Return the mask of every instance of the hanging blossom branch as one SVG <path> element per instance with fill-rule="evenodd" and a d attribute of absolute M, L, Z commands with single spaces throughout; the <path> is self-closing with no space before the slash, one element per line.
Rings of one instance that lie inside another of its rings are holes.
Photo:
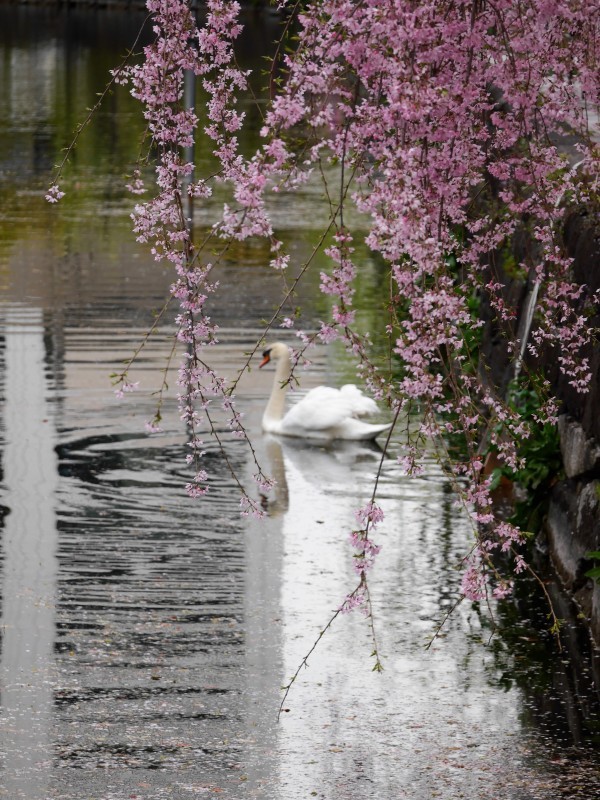
<path fill-rule="evenodd" d="M 187 340 L 194 371 L 184 371 L 183 385 L 209 384 L 217 395 L 225 385 L 193 355 L 199 344 L 217 340 L 214 325 L 193 320 L 193 312 L 201 317 L 211 265 L 191 270 L 179 204 L 171 202 L 189 165 L 182 165 L 171 144 L 184 147 L 196 120 L 171 106 L 181 90 L 171 90 L 169 104 L 153 93 L 166 73 L 180 80 L 183 66 L 202 76 L 209 95 L 207 130 L 221 165 L 219 179 L 230 183 L 234 193 L 213 233 L 224 238 L 268 237 L 274 269 L 285 270 L 290 260 L 271 227 L 265 203 L 266 192 L 294 190 L 327 161 L 342 165 L 340 204 L 333 216 L 334 237 L 328 250 L 332 269 L 321 277 L 321 290 L 332 297 L 332 319 L 318 332 L 322 342 L 342 337 L 373 394 L 398 410 L 421 408 L 423 422 L 407 443 L 401 462 L 413 474 L 419 471 L 424 441 L 461 432 L 467 439 L 467 459 L 454 458 L 447 463 L 474 527 L 475 543 L 466 561 L 461 590 L 470 600 L 486 598 L 494 550 L 518 553 L 523 534 L 512 525 L 496 520 L 480 447 L 483 434 L 507 468 L 522 467 L 515 442 L 529 435 L 529 428 L 485 380 L 485 368 L 477 369 L 468 334 L 481 326 L 469 307 L 470 296 L 486 297 L 501 323 L 513 324 L 517 310 L 508 307 L 490 264 L 518 229 L 527 224 L 532 246 L 520 267 L 540 286 L 536 326 L 526 346 L 536 356 L 544 346 L 555 346 L 563 373 L 579 391 L 586 391 L 590 366 L 578 355 L 589 334 L 581 308 L 586 290 L 569 280 L 570 263 L 560 241 L 561 197 L 578 203 L 591 198 L 559 145 L 563 133 L 576 134 L 580 168 L 597 182 L 599 156 L 588 113 L 599 97 L 595 50 L 598 40 L 598 9 L 574 0 L 560 4 L 547 0 L 448 3 L 436 0 L 414 7 L 407 4 L 324 0 L 307 5 L 298 17 L 298 47 L 284 58 L 285 80 L 266 111 L 262 147 L 249 161 L 239 155 L 236 136 L 244 121 L 236 108 L 236 93 L 244 89 L 246 77 L 235 65 L 231 43 L 239 31 L 234 3 L 210 2 L 205 29 L 195 33 L 183 2 L 149 3 L 171 42 L 146 53 L 146 64 L 131 73 L 135 93 L 146 103 L 153 136 L 166 134 L 159 179 L 164 194 L 138 210 L 138 234 L 155 240 L 155 252 L 173 260 L 180 274 L 175 294 L 188 314 Z M 387 379 L 373 367 L 364 338 L 354 330 L 353 283 L 358 268 L 353 261 L 353 235 L 342 216 L 351 181 L 354 185 L 353 202 L 372 219 L 366 243 L 388 263 L 392 279 L 390 340 L 403 374 L 399 380 Z M 378 548 L 360 531 L 354 548 L 363 555 L 365 573 Z M 185 394 L 187 415 L 198 398 L 198 388 Z M 510 589 L 509 581 L 496 580 L 495 596 L 503 596 Z M 210 192 L 205 180 L 191 188 L 196 197 Z M 550 401 L 541 417 L 553 420 L 556 409 Z M 174 232 L 162 233 L 171 209 Z M 521 555 L 516 555 L 515 570 L 524 569 Z M 173 241 L 184 242 L 180 250 L 169 251 Z M 363 532 L 381 519 L 367 519 Z M 166 60 L 153 68 L 152 55 Z M 192 33 L 199 46 L 187 47 Z"/>
<path fill-rule="evenodd" d="M 243 114 L 236 110 L 236 93 L 246 88 L 246 74 L 233 66 L 232 42 L 242 29 L 235 21 L 239 8 L 236 3 L 210 3 L 206 26 L 200 31 L 188 6 L 178 0 L 149 0 L 147 6 L 153 17 L 155 41 L 144 49 L 144 62 L 119 71 L 118 82 L 130 84 L 132 94 L 143 103 L 151 141 L 158 154 L 156 170 L 157 195 L 149 201 L 138 203 L 134 213 L 134 228 L 139 242 L 149 242 L 156 260 L 168 259 L 175 267 L 176 277 L 170 292 L 179 304 L 179 312 L 176 317 L 177 337 L 185 349 L 178 380 L 180 414 L 188 429 L 190 452 L 186 459 L 195 472 L 186 489 L 191 496 L 199 497 L 208 491 L 210 477 L 203 466 L 204 444 L 202 429 L 206 424 L 208 435 L 217 442 L 230 472 L 240 491 L 242 513 L 263 514 L 260 504 L 246 491 L 228 457 L 215 419 L 214 402 L 218 402 L 228 418 L 228 427 L 233 434 L 247 441 L 256 465 L 255 478 L 261 489 L 267 491 L 272 483 L 263 473 L 225 380 L 209 364 L 203 352 L 218 342 L 218 327 L 205 312 L 206 300 L 218 287 L 209 279 L 214 263 L 201 261 L 190 238 L 188 221 L 184 214 L 183 184 L 193 174 L 194 164 L 184 161 L 182 154 L 193 142 L 198 120 L 194 111 L 182 107 L 184 72 L 188 69 L 201 78 L 211 97 L 207 110 L 208 124 L 205 129 L 214 142 L 214 148 L 221 165 L 219 180 L 236 181 L 243 163 L 237 152 L 236 133 L 243 123 Z M 212 190 L 207 178 L 190 182 L 188 191 L 193 198 L 203 199 L 210 197 Z M 138 171 L 130 188 L 135 193 L 143 193 L 145 186 Z M 156 429 L 156 417 L 150 425 Z"/>
<path fill-rule="evenodd" d="M 137 45 L 146 24 L 150 18 L 149 14 L 142 24 L 133 44 L 119 67 L 113 71 L 112 77 L 100 94 L 94 106 L 88 109 L 88 113 L 84 120 L 78 125 L 69 146 L 65 149 L 63 159 L 55 168 L 54 182 L 49 188 L 45 198 L 50 203 L 56 203 L 66 195 L 60 188 L 59 184 L 63 171 L 85 128 L 89 125 L 114 85 L 119 83 L 119 79 L 124 73 L 128 64 L 133 56 Z"/>
<path fill-rule="evenodd" d="M 183 73 L 188 68 L 201 78 L 208 96 L 205 127 L 220 167 L 218 174 L 193 181 L 188 191 L 200 201 L 211 196 L 213 181 L 227 182 L 233 194 L 210 233 L 227 241 L 258 236 L 270 241 L 272 268 L 283 273 L 292 261 L 271 225 L 267 208 L 270 194 L 293 190 L 327 168 L 340 170 L 339 191 L 330 192 L 332 242 L 326 251 L 332 265 L 321 276 L 321 291 L 332 298 L 331 318 L 316 332 L 321 341 L 342 339 L 374 397 L 389 404 L 397 421 L 418 410 L 421 422 L 408 433 L 399 461 L 410 475 L 421 471 L 426 441 L 439 440 L 445 466 L 473 525 L 474 544 L 466 559 L 461 592 L 471 600 L 505 596 L 511 581 L 500 577 L 492 559 L 499 550 L 513 558 L 515 572 L 524 570 L 521 530 L 495 517 L 489 477 L 484 468 L 484 449 L 495 451 L 502 465 L 515 471 L 523 466 L 517 445 L 532 429 L 490 383 L 477 343 L 480 325 L 471 302 L 486 300 L 505 330 L 515 329 L 517 309 L 508 306 L 495 265 L 518 231 L 527 233 L 528 247 L 517 266 L 538 289 L 534 330 L 507 343 L 516 360 L 523 348 L 534 358 L 550 347 L 565 377 L 580 392 L 587 390 L 591 370 L 580 349 L 589 341 L 588 312 L 595 299 L 569 277 L 571 264 L 560 237 L 563 205 L 597 200 L 600 172 L 597 118 L 600 93 L 600 0 L 428 0 L 419 4 L 376 0 L 315 0 L 306 4 L 279 2 L 295 16 L 295 50 L 277 55 L 280 80 L 272 73 L 260 149 L 250 158 L 241 157 L 237 137 L 245 122 L 236 100 L 247 89 L 247 74 L 236 65 L 233 45 L 240 31 L 238 3 L 210 0 L 201 30 L 183 0 L 147 0 L 157 40 L 144 50 L 144 63 L 118 72 L 142 103 L 157 156 L 157 196 L 136 207 L 134 218 L 139 241 L 150 242 L 156 258 L 172 261 L 177 275 L 171 292 L 179 303 L 178 337 L 187 350 L 179 376 L 181 414 L 191 432 L 191 460 L 196 470 L 189 493 L 204 494 L 208 477 L 202 468 L 201 417 L 214 433 L 212 405 L 217 399 L 227 412 L 232 433 L 247 438 L 230 386 L 210 367 L 203 353 L 218 340 L 218 328 L 205 312 L 206 299 L 218 288 L 210 279 L 213 261 L 202 261 L 202 248 L 194 249 L 184 217 L 181 184 L 194 168 L 180 155 L 195 135 L 199 119 L 181 105 Z M 390 277 L 389 317 L 386 325 L 393 375 L 375 369 L 366 338 L 356 329 L 353 300 L 356 271 L 353 247 L 360 234 L 350 229 L 343 209 L 350 202 L 370 220 L 365 242 L 388 266 Z M 378 551 L 369 534 L 383 514 L 373 499 L 361 512 L 361 529 L 351 535 L 364 576 Z M 539 412 L 539 423 L 556 420 L 556 403 L 549 397 Z M 464 456 L 446 450 L 446 438 L 461 435 L 465 440 Z M 242 486 L 243 510 L 261 513 Z M 135 192 L 145 189 L 139 173 L 131 185 Z M 256 479 L 264 487 L 268 482 L 257 464 Z M 315 337 L 299 332 L 305 346 Z"/>
<path fill-rule="evenodd" d="M 422 410 L 423 420 L 416 441 L 408 442 L 403 464 L 414 474 L 422 457 L 421 441 L 462 433 L 467 437 L 468 460 L 455 458 L 449 465 L 473 524 L 475 544 L 465 563 L 462 591 L 471 600 L 485 599 L 490 575 L 498 576 L 491 557 L 495 550 L 518 554 L 523 534 L 514 526 L 496 519 L 479 444 L 484 431 L 503 464 L 515 471 L 521 464 L 515 443 L 530 434 L 529 427 L 486 381 L 484 364 L 473 371 L 474 356 L 466 332 L 475 332 L 480 324 L 468 307 L 471 296 L 485 297 L 503 323 L 513 323 L 517 310 L 508 307 L 489 265 L 518 229 L 528 227 L 531 244 L 521 267 L 540 287 L 536 324 L 526 346 L 537 357 L 545 346 L 554 348 L 562 371 L 576 389 L 586 392 L 590 365 L 579 354 L 590 336 L 584 305 L 594 301 L 570 279 L 570 263 L 560 238 L 561 198 L 580 203 L 594 198 L 577 176 L 561 143 L 567 133 L 576 137 L 575 154 L 597 190 L 600 155 L 588 109 L 599 106 L 599 74 L 596 56 L 599 37 L 598 3 L 554 2 L 548 0 L 403 4 L 333 0 L 308 5 L 298 19 L 301 26 L 297 50 L 286 58 L 287 81 L 267 112 L 264 133 L 270 151 L 306 172 L 326 156 L 343 164 L 357 164 L 354 201 L 372 220 L 366 243 L 389 263 L 393 282 L 391 304 L 396 310 L 387 331 L 404 374 L 400 381 L 384 381 L 373 371 L 361 337 L 353 331 L 351 233 L 340 224 L 328 253 L 333 261 L 330 273 L 322 278 L 321 291 L 338 298 L 331 311 L 335 330 L 358 360 L 376 397 Z M 285 147 L 303 125 L 302 165 Z M 539 420 L 555 420 L 556 406 L 550 399 Z M 499 580 L 493 592 L 498 598 L 510 591 L 510 582 Z M 516 555 L 515 570 L 524 569 L 521 555 Z"/>

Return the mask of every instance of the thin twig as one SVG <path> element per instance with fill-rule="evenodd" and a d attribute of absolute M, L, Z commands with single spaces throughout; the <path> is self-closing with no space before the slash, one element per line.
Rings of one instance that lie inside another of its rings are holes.
<path fill-rule="evenodd" d="M 302 668 L 308 666 L 308 659 L 312 654 L 327 631 L 342 611 L 343 606 L 340 606 L 334 613 L 325 626 L 321 631 L 308 652 L 302 659 L 294 674 L 288 683 L 283 687 L 284 693 L 278 712 L 277 719 L 279 720 L 286 700 L 292 686 L 295 682 Z M 351 598 L 358 592 L 362 585 L 362 580 L 359 584 L 348 597 Z"/>
<path fill-rule="evenodd" d="M 152 14 L 148 14 L 145 18 L 140 27 L 134 42 L 119 66 L 112 72 L 112 76 L 99 96 L 99 99 L 89 111 L 85 119 L 77 126 L 72 141 L 66 149 L 65 154 L 60 164 L 56 166 L 56 170 L 54 183 L 58 182 L 71 153 L 76 146 L 79 138 L 83 131 L 88 125 L 96 112 L 103 102 L 106 96 L 114 85 L 130 59 L 146 25 Z"/>

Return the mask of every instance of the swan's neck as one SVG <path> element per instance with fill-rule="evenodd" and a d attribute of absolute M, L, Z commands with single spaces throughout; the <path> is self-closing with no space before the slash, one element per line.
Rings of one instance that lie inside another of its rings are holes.
<path fill-rule="evenodd" d="M 290 355 L 289 352 L 282 355 L 278 358 L 273 385 L 270 397 L 263 416 L 263 427 L 267 430 L 272 430 L 271 423 L 279 423 L 283 417 L 285 408 L 285 401 L 288 383 L 292 371 Z"/>

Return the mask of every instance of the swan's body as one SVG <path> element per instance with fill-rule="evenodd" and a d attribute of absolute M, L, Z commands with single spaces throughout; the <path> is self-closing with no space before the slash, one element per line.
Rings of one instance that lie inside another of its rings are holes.
<path fill-rule="evenodd" d="M 276 361 L 276 369 L 272 392 L 263 416 L 262 427 L 265 432 L 324 441 L 336 439 L 353 440 L 366 440 L 373 439 L 381 433 L 389 429 L 389 424 L 370 424 L 358 418 L 378 412 L 377 405 L 372 399 L 365 396 L 356 386 L 349 384 L 338 390 L 330 387 L 322 386 L 313 389 L 286 413 L 284 413 L 287 388 L 292 369 L 290 349 L 279 341 L 264 351 L 261 367 L 271 360 Z"/>

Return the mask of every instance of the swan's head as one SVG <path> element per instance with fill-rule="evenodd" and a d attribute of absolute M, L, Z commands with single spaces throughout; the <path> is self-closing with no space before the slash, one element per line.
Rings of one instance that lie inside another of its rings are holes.
<path fill-rule="evenodd" d="M 269 346 L 262 352 L 263 359 L 259 366 L 260 369 L 272 360 L 278 361 L 284 358 L 289 358 L 289 349 L 287 345 L 281 342 L 277 342 Z"/>

